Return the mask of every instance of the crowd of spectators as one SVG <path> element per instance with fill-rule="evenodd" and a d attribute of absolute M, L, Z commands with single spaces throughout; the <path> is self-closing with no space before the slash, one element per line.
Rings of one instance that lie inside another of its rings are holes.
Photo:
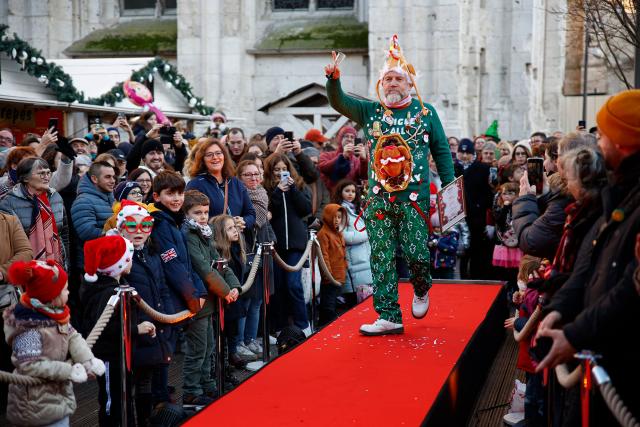
<path fill-rule="evenodd" d="M 138 312 L 134 356 L 136 414 L 142 424 L 154 406 L 172 399 L 167 370 L 176 351 L 183 352 L 183 404 L 202 406 L 214 401 L 218 389 L 237 383 L 230 371 L 224 385 L 215 383 L 214 330 L 219 298 L 224 301 L 226 363 L 239 370 L 261 357 L 264 350 L 259 335 L 263 289 L 262 274 L 247 294 L 241 292 L 259 243 L 273 242 L 280 259 L 292 266 L 299 262 L 307 245 L 309 227 L 316 230 L 332 281 L 322 274 L 318 324 L 323 325 L 337 318 L 338 306 L 351 307 L 371 293 L 370 245 L 357 220 L 365 204 L 368 152 L 356 128 L 346 125 L 331 140 L 314 128 L 302 138 L 292 138 L 278 126 L 249 138 L 241 128 L 228 126 L 220 113 L 208 133 L 196 138 L 182 123 L 171 129 L 157 121 L 155 114 L 146 111 L 132 124 L 120 115 L 109 128 L 93 125 L 87 137 L 68 140 L 50 129 L 40 137 L 31 135 L 17 145 L 8 129 L 0 131 L 4 144 L 0 185 L 0 225 L 4 244 L 0 252 L 0 283 L 8 283 L 7 268 L 15 260 L 53 260 L 68 272 L 72 324 L 86 337 L 116 286 L 125 281 L 156 309 L 169 315 L 186 309 L 197 315 L 178 326 L 162 325 Z M 629 345 L 637 347 L 632 326 L 638 303 L 635 245 L 640 223 L 638 169 L 640 116 L 627 108 L 630 102 L 640 103 L 637 92 L 626 92 L 610 99 L 598 115 L 598 129 L 548 135 L 540 131 L 521 141 L 501 141 L 495 123 L 485 134 L 471 138 L 448 137 L 456 175 L 463 178 L 467 219 L 443 232 L 434 202 L 441 186 L 435 165 L 431 162 L 430 252 L 434 279 L 504 280 L 520 315 L 504 324 L 519 331 L 540 303 L 545 316 L 525 347 L 517 365 L 527 372 L 526 420 L 533 425 L 543 425 L 552 407 L 556 425 L 576 423 L 576 390 L 568 390 L 562 399 L 549 403 L 540 371 L 568 361 L 576 350 L 588 349 L 598 352 L 624 398 L 640 407 L 632 386 L 640 380 Z M 291 272 L 274 263 L 270 289 L 270 341 L 292 324 L 309 337 L 311 330 L 309 303 L 303 284 L 309 281 L 309 268 Z M 93 350 L 114 373 L 100 379 L 100 425 L 116 425 L 122 404 L 112 393 L 119 388 L 118 322 L 113 320 Z M 527 350 L 539 348 L 536 339 L 552 339 L 549 354 L 536 359 Z M 2 338 L 2 369 L 11 370 L 10 350 Z M 214 262 L 221 256 L 229 261 L 229 270 L 219 273 Z M 545 172 L 534 182 L 532 172 L 541 163 Z M 123 255 L 130 265 L 113 272 Z M 128 258 L 121 238 L 133 246 Z M 398 263 L 400 277 L 407 277 L 405 265 Z M 596 415 L 608 419 L 606 411 L 595 411 Z"/>

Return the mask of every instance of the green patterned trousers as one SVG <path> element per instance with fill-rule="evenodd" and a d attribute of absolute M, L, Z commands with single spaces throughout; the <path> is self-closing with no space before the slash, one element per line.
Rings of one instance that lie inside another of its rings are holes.
<path fill-rule="evenodd" d="M 427 246 L 429 235 L 428 226 L 415 208 L 408 202 L 391 202 L 379 196 L 372 196 L 366 210 L 366 226 L 371 247 L 371 257 L 370 261 L 373 279 L 373 298 L 374 308 L 381 318 L 394 323 L 402 323 L 402 316 L 398 300 L 398 277 L 396 269 L 396 248 L 399 243 L 409 267 L 410 273 L 410 279 L 416 295 L 423 296 L 427 293 L 431 286 L 432 281 L 430 273 L 430 254 Z M 428 215 L 429 209 L 429 200 L 418 202 L 423 212 Z"/>

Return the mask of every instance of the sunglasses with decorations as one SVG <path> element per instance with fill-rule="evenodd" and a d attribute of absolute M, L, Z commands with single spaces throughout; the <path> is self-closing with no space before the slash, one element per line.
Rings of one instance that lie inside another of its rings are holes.
<path fill-rule="evenodd" d="M 144 218 L 139 222 L 136 221 L 134 217 L 127 216 L 121 226 L 129 233 L 134 233 L 138 232 L 145 233 L 149 233 L 152 231 L 154 219 L 151 215 Z"/>

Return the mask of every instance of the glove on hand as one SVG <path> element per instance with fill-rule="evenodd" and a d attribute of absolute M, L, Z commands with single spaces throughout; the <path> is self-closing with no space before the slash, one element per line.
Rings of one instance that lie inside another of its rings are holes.
<path fill-rule="evenodd" d="M 84 366 L 80 363 L 77 363 L 72 366 L 72 369 L 69 378 L 72 381 L 76 383 L 82 383 L 86 382 L 88 378 L 86 370 Z"/>
<path fill-rule="evenodd" d="M 67 138 L 63 137 L 59 137 L 56 143 L 56 150 L 58 151 L 67 157 L 72 160 L 75 159 L 76 155 L 75 151 L 72 148 Z"/>
<path fill-rule="evenodd" d="M 85 367 L 86 372 L 91 373 L 96 376 L 102 376 L 105 372 L 106 368 L 104 362 L 97 358 L 93 358 L 83 363 L 84 369 Z"/>

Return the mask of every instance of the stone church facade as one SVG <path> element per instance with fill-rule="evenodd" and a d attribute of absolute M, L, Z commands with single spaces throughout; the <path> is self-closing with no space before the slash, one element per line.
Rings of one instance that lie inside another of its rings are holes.
<path fill-rule="evenodd" d="M 567 1 L 557 0 L 159 0 L 95 0 L 91 2 L 51 0 L 42 8 L 42 2 L 35 0 L 0 0 L 0 23 L 8 23 L 13 31 L 39 48 L 50 58 L 79 55 L 68 47 L 95 31 L 144 19 L 175 21 L 178 30 L 173 51 L 158 53 L 174 57 L 181 73 L 191 81 L 195 91 L 250 132 L 261 131 L 278 124 L 299 134 L 313 125 L 332 135 L 344 121 L 328 107 L 323 88 L 324 83 L 323 66 L 329 61 L 332 48 L 344 52 L 347 57 L 342 66 L 343 88 L 350 93 L 375 99 L 375 85 L 391 35 L 397 33 L 406 56 L 418 71 L 418 83 L 423 99 L 435 106 L 449 135 L 468 136 L 482 133 L 493 120 L 499 120 L 501 137 L 508 139 L 527 138 L 532 131 L 572 131 L 581 115 L 580 58 L 583 52 L 579 24 L 569 22 L 562 13 Z M 596 61 L 590 69 L 588 125 L 592 125 L 595 112 L 607 95 L 620 89 Z"/>

